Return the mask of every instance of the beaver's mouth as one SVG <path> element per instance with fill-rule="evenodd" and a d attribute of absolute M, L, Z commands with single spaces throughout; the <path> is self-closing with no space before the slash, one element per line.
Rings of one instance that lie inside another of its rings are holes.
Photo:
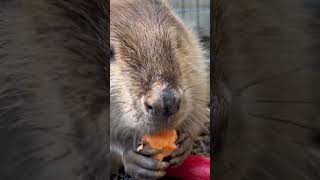
<path fill-rule="evenodd" d="M 171 117 L 149 117 L 146 123 L 146 127 L 150 133 L 152 132 L 156 132 L 165 130 L 169 129 L 173 129 L 177 128 L 179 124 L 179 120 L 174 116 L 169 116 Z"/>

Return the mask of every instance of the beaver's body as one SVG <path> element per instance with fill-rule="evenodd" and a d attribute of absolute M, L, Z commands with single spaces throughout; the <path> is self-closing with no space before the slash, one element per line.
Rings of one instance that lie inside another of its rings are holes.
<path fill-rule="evenodd" d="M 203 60 L 202 51 L 197 41 L 193 35 L 162 1 L 156 0 L 149 1 L 135 0 L 126 0 L 124 1 L 111 1 L 110 29 L 111 31 L 111 46 L 114 56 L 110 63 L 111 103 L 111 151 L 114 155 L 115 159 L 121 160 L 125 149 L 129 149 L 133 150 L 136 146 L 140 137 L 145 134 L 173 128 L 188 134 L 194 137 L 202 130 L 203 123 L 209 121 L 208 111 L 207 107 L 209 99 L 208 90 L 209 84 L 207 78 L 207 70 Z M 170 115 L 151 115 L 145 105 L 152 103 L 151 111 L 155 113 L 158 112 L 158 103 L 159 97 L 166 99 L 161 99 L 162 105 L 172 101 L 169 107 L 173 109 Z M 157 105 L 153 104 L 155 100 Z"/>

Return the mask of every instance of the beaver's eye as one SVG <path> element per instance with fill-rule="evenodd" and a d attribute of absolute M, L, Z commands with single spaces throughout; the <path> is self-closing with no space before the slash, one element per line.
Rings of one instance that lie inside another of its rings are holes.
<path fill-rule="evenodd" d="M 115 60 L 115 54 L 114 49 L 111 45 L 110 50 L 110 62 L 114 62 Z"/>

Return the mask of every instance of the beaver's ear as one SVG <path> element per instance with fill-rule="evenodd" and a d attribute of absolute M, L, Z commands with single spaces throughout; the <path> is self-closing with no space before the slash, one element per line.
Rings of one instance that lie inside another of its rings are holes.
<path fill-rule="evenodd" d="M 175 46 L 177 49 L 184 48 L 182 47 L 186 44 L 190 44 L 191 43 L 190 41 L 188 32 L 186 30 L 187 27 L 184 26 L 181 21 L 175 21 L 175 29 L 173 31 L 174 37 L 175 35 L 174 39 L 176 40 L 175 45 Z"/>
<path fill-rule="evenodd" d="M 175 31 L 175 42 L 174 44 L 177 49 L 181 50 L 182 47 L 183 49 L 184 44 L 189 43 L 187 42 L 188 40 L 183 28 L 179 27 L 177 27 Z"/>
<path fill-rule="evenodd" d="M 190 44 L 191 43 L 189 39 L 187 38 L 188 36 L 185 32 L 184 30 L 179 30 L 179 35 L 176 36 L 175 41 L 176 39 L 175 46 L 176 48 L 182 52 L 185 52 L 186 48 L 185 50 L 185 45 L 188 44 Z"/>

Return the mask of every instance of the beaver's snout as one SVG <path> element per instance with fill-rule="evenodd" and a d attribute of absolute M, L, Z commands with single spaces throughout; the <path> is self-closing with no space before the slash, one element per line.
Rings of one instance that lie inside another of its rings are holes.
<path fill-rule="evenodd" d="M 179 99 L 172 90 L 168 90 L 168 89 L 160 93 L 161 94 L 157 96 L 159 97 L 154 97 L 148 98 L 146 102 L 145 103 L 146 112 L 153 116 L 159 116 L 168 117 L 176 113 L 179 109 L 180 100 Z"/>
<path fill-rule="evenodd" d="M 144 100 L 144 106 L 146 113 L 147 113 L 152 116 L 163 117 L 168 117 L 174 114 L 179 110 L 180 102 L 180 97 L 178 93 L 173 88 L 169 88 L 164 84 L 159 83 L 155 83 L 155 84 L 152 89 L 148 91 L 146 96 Z"/>

